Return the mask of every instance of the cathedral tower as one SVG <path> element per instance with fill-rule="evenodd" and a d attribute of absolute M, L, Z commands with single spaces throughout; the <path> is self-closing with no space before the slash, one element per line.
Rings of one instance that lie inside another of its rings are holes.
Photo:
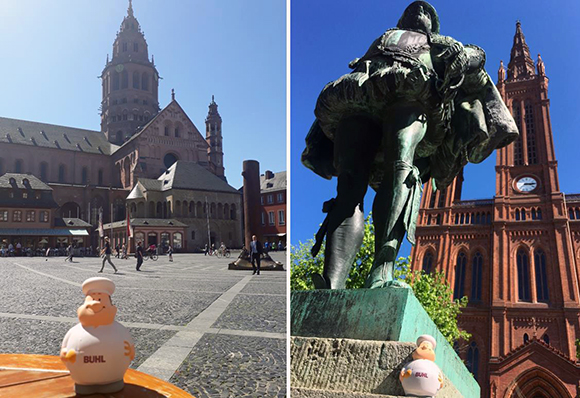
<path fill-rule="evenodd" d="M 577 259 L 580 254 L 580 194 L 564 195 L 560 190 L 549 109 L 548 86 L 544 63 L 539 54 L 536 63 L 532 58 L 519 21 L 517 23 L 507 71 L 502 61 L 499 68 L 497 88 L 516 122 L 520 135 L 514 143 L 497 151 L 495 196 L 491 199 L 461 201 L 461 175 L 445 191 L 433 192 L 427 183 L 418 220 L 416 245 L 412 251 L 412 269 L 444 271 L 454 291 L 454 298 L 468 296 L 469 302 L 459 317 L 459 327 L 472 334 L 470 341 L 458 344 L 459 355 L 481 385 L 483 398 L 516 397 L 555 398 L 576 396 L 576 389 L 580 387 L 580 367 L 576 361 L 575 341 L 580 337 L 580 270 Z"/>
<path fill-rule="evenodd" d="M 149 61 L 147 44 L 138 22 L 134 15 L 131 0 L 129 0 L 129 7 L 113 45 L 113 55 L 110 61 L 108 55 L 106 65 L 101 75 L 102 83 L 101 128 L 111 143 L 121 145 L 159 112 L 158 95 L 158 82 L 159 76 L 152 57 Z"/>
<path fill-rule="evenodd" d="M 222 132 L 222 120 L 218 110 L 218 106 L 212 94 L 212 100 L 209 106 L 208 114 L 205 121 L 206 125 L 206 140 L 209 146 L 208 151 L 208 160 L 214 174 L 225 180 L 225 169 L 223 163 Z"/>

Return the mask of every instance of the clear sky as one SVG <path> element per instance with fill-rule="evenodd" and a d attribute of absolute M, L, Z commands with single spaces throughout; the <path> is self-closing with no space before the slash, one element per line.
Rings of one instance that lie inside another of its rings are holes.
<path fill-rule="evenodd" d="M 175 89 L 177 100 L 200 131 L 205 132 L 204 122 L 211 96 L 215 95 L 223 121 L 224 162 L 229 183 L 238 189 L 242 184 L 241 172 L 243 159 L 255 159 L 260 161 L 261 170 L 286 171 L 286 0 L 209 1 L 205 0 L 172 1 L 150 0 L 133 0 L 134 14 L 141 26 L 160 75 L 159 100 L 161 108 L 169 104 L 171 89 Z M 0 116 L 96 130 L 100 129 L 99 109 L 101 98 L 100 75 L 128 6 L 128 0 L 81 1 L 77 0 L 0 0 Z"/>
<path fill-rule="evenodd" d="M 410 0 L 375 0 L 356 2 L 341 0 L 291 0 L 291 156 L 292 244 L 311 239 L 325 215 L 321 211 L 322 202 L 336 195 L 336 179 L 326 181 L 301 165 L 300 155 L 304 148 L 304 139 L 314 119 L 313 111 L 317 97 L 325 84 L 350 71 L 348 63 L 366 52 L 372 42 L 387 29 L 395 26 Z M 549 83 L 550 108 L 562 192 L 569 193 L 580 193 L 578 129 L 580 122 L 580 79 L 576 70 L 580 62 L 580 39 L 579 28 L 580 2 L 576 0 L 562 0 L 550 2 L 537 0 L 498 1 L 490 0 L 483 2 L 451 1 L 431 1 L 438 12 L 441 24 L 441 34 L 450 36 L 466 44 L 476 44 L 483 48 L 487 55 L 486 69 L 496 83 L 500 59 L 507 66 L 512 45 L 516 22 L 519 18 L 533 60 L 539 52 L 544 60 Z M 480 164 L 471 164 L 466 167 L 462 199 L 475 199 L 492 198 L 495 192 L 495 154 Z M 371 208 L 372 197 L 370 188 L 365 203 L 365 212 Z M 411 246 L 407 243 L 401 250 L 400 255 L 409 255 Z"/>

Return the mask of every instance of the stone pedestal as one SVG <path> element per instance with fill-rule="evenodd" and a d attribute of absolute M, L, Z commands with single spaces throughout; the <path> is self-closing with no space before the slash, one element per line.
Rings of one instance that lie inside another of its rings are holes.
<path fill-rule="evenodd" d="M 410 289 L 388 288 L 387 289 L 325 290 L 291 292 L 291 376 L 292 396 L 304 398 L 383 397 L 404 395 L 398 376 L 403 365 L 410 361 L 417 337 L 423 334 L 431 334 L 437 341 L 436 362 L 445 376 L 444 387 L 436 398 L 480 397 L 480 387 L 433 323 Z"/>

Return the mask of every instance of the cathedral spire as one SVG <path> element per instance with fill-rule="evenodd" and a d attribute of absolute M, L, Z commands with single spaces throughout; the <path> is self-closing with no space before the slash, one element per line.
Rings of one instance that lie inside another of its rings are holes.
<path fill-rule="evenodd" d="M 132 5 L 132 0 L 129 0 L 129 4 L 127 12 L 128 12 L 128 16 L 134 17 Z"/>
<path fill-rule="evenodd" d="M 510 57 L 510 61 L 508 65 L 508 80 L 517 80 L 529 78 L 535 75 L 534 61 L 532 60 L 528 46 L 525 41 L 524 35 L 522 31 L 520 21 L 516 21 L 516 32 L 514 36 Z"/>

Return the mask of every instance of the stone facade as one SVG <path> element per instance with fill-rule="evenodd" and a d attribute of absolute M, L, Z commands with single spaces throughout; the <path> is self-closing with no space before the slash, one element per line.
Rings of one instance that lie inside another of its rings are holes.
<path fill-rule="evenodd" d="M 125 199 L 140 178 L 156 179 L 178 160 L 195 163 L 226 182 L 222 144 L 222 120 L 213 96 L 209 106 L 204 137 L 172 95 L 172 100 L 164 109 L 160 109 L 158 101 L 158 73 L 153 58 L 149 58 L 147 43 L 130 4 L 114 42 L 112 59 L 108 59 L 102 73 L 101 131 L 96 131 L 0 117 L 0 175 L 8 172 L 33 174 L 52 188 L 54 198 L 58 205 L 57 216 L 77 217 L 90 223 L 93 227 L 97 226 L 99 209 L 103 209 L 103 222 L 123 221 L 127 215 Z M 222 197 L 223 192 L 213 190 L 211 186 L 205 188 L 215 204 L 233 203 L 240 209 L 239 201 Z M 232 247 L 241 246 L 239 224 L 223 229 L 227 240 L 232 233 Z M 97 236 L 92 236 L 92 246 L 98 246 Z M 218 240 L 224 236 L 219 232 L 214 238 Z M 202 242 L 191 242 L 194 248 Z"/>
<path fill-rule="evenodd" d="M 426 184 L 417 226 L 417 243 L 412 252 L 412 269 L 444 271 L 457 297 L 469 296 L 469 304 L 459 317 L 460 327 L 472 334 L 472 339 L 457 346 L 460 354 L 482 387 L 482 398 L 516 397 L 553 398 L 578 396 L 580 367 L 576 357 L 575 339 L 580 338 L 580 285 L 578 259 L 580 248 L 580 195 L 563 195 L 560 189 L 549 113 L 548 82 L 541 56 L 534 64 L 518 21 L 507 72 L 501 63 L 498 73 L 498 89 L 515 119 L 521 136 L 517 141 L 497 153 L 495 198 L 484 200 L 461 201 L 462 175 L 445 190 L 434 193 L 430 184 Z"/>

